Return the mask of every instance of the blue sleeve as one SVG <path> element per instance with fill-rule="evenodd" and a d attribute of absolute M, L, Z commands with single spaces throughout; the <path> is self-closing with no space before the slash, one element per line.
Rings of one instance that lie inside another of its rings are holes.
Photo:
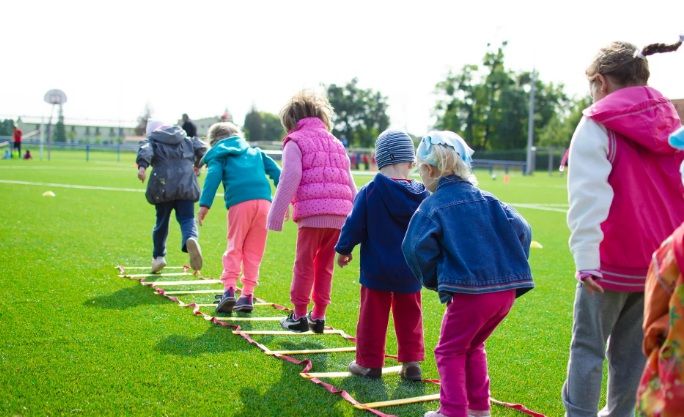
<path fill-rule="evenodd" d="M 518 237 L 525 253 L 526 256 L 529 260 L 529 254 L 532 236 L 531 232 L 531 228 L 527 221 L 513 208 L 506 204 L 502 203 L 501 204 L 514 231 Z"/>
<path fill-rule="evenodd" d="M 408 266 L 416 278 L 428 289 L 437 290 L 438 285 L 437 268 L 437 264 L 441 254 L 441 250 L 439 244 L 441 233 L 441 228 L 439 224 L 430 218 L 419 208 L 412 218 L 402 244 L 402 250 Z"/>
<path fill-rule="evenodd" d="M 219 185 L 222 179 L 223 171 L 223 166 L 220 159 L 214 159 L 209 162 L 207 173 L 203 187 L 199 203 L 200 206 L 211 208 Z"/>
<path fill-rule="evenodd" d="M 140 141 L 136 159 L 136 164 L 140 167 L 147 169 L 151 163 L 153 156 L 153 149 L 152 145 L 148 139 L 144 139 L 146 140 Z"/>
<path fill-rule="evenodd" d="M 270 177 L 276 187 L 278 185 L 281 172 L 281 168 L 277 164 L 271 157 L 266 154 L 262 152 L 262 158 L 266 174 Z"/>
<path fill-rule="evenodd" d="M 365 241 L 367 237 L 367 226 L 366 222 L 367 216 L 366 187 L 364 187 L 355 197 L 353 209 L 347 218 L 341 230 L 339 239 L 335 249 L 337 253 L 346 255 L 351 253 L 355 246 Z"/>

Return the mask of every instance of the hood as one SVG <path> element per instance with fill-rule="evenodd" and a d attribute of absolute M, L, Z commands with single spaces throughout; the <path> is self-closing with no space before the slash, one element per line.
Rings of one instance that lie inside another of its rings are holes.
<path fill-rule="evenodd" d="M 177 126 L 165 126 L 167 127 L 162 127 L 155 130 L 149 135 L 149 139 L 161 143 L 168 144 L 172 145 L 181 143 L 187 136 L 184 130 Z"/>
<path fill-rule="evenodd" d="M 619 89 L 584 110 L 584 115 L 601 124 L 629 140 L 658 154 L 670 154 L 676 152 L 668 143 L 668 136 L 681 126 L 681 122 L 675 109 L 671 102 L 655 89 L 647 86 L 636 86 Z"/>
<path fill-rule="evenodd" d="M 378 192 L 390 216 L 399 221 L 408 223 L 420 204 L 429 194 L 424 185 L 415 181 L 408 182 L 400 181 L 395 181 L 378 172 L 373 181 L 374 190 L 370 192 Z"/>
<path fill-rule="evenodd" d="M 241 137 L 236 135 L 220 140 L 207 151 L 203 158 L 201 163 L 207 163 L 212 160 L 230 155 L 240 155 L 246 152 L 250 147 L 246 140 Z"/>

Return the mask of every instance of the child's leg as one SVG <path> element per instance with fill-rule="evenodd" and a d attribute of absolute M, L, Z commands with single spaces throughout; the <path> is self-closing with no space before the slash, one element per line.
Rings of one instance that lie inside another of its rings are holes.
<path fill-rule="evenodd" d="M 267 218 L 271 203 L 266 200 L 256 200 L 250 203 L 253 203 L 253 211 L 252 222 L 245 238 L 243 248 L 244 274 L 242 280 L 242 295 L 249 295 L 253 294 L 255 288 L 258 284 L 259 272 L 260 264 L 262 260 L 266 243 L 267 235 Z"/>
<path fill-rule="evenodd" d="M 501 304 L 501 295 L 496 293 L 471 295 L 467 294 L 455 294 L 452 301 L 447 308 L 443 317 L 441 335 L 435 351 L 435 356 L 441 380 L 440 393 L 440 413 L 450 417 L 467 417 L 468 399 L 471 395 L 474 399 L 482 393 L 469 394 L 467 390 L 467 354 L 473 350 L 476 339 L 480 340 L 484 334 L 488 335 L 505 316 L 513 302 L 514 296 L 514 291 L 510 291 L 505 294 L 513 294 L 509 303 Z M 473 373 L 474 380 L 487 378 L 486 367 L 483 372 Z M 487 409 L 489 408 L 488 401 L 488 382 L 486 386 Z M 472 407 L 481 406 L 473 403 Z"/>
<path fill-rule="evenodd" d="M 623 307 L 625 293 L 619 293 L 607 291 L 603 293 L 591 292 L 578 284 L 575 297 L 572 336 L 567 372 L 567 378 L 562 389 L 562 398 L 567 417 L 596 417 L 601 391 L 603 364 L 605 357 L 606 343 Z"/>
<path fill-rule="evenodd" d="M 619 317 L 612 331 L 607 354 L 609 362 L 608 372 L 607 401 L 606 407 L 598 414 L 601 416 L 630 416 L 634 414 L 636 394 L 646 359 L 642 352 L 643 332 L 642 328 L 644 305 L 644 293 L 621 293 L 625 300 Z"/>
<path fill-rule="evenodd" d="M 422 321 L 421 298 L 421 293 L 419 291 L 414 293 L 400 293 L 396 292 L 392 293 L 392 312 L 394 320 L 394 324 L 398 345 L 398 361 L 402 363 L 411 362 L 419 362 L 424 360 L 424 342 Z"/>
<path fill-rule="evenodd" d="M 340 229 L 320 229 L 320 234 L 319 247 L 314 262 L 314 276 L 313 295 L 314 307 L 312 313 L 312 318 L 317 319 L 323 319 L 328 305 L 330 304 L 330 296 L 331 292 L 334 267 L 335 250 L 334 248 L 340 234 Z"/>
<path fill-rule="evenodd" d="M 245 239 L 250 229 L 253 215 L 253 211 L 251 205 L 252 201 L 247 201 L 230 207 L 227 213 L 227 248 L 222 257 L 223 269 L 221 276 L 221 280 L 223 281 L 224 289 L 235 288 L 237 279 L 240 276 L 243 259 L 243 250 Z"/>
<path fill-rule="evenodd" d="M 314 259 L 318 249 L 319 233 L 321 229 L 311 228 L 299 228 L 296 249 L 295 261 L 293 269 L 293 278 L 290 293 L 291 302 L 293 303 L 295 315 L 298 317 L 302 317 L 306 315 L 311 295 L 311 291 L 314 283 Z"/>
<path fill-rule="evenodd" d="M 356 337 L 357 341 L 356 359 L 356 363 L 361 366 L 367 368 L 381 368 L 384 364 L 384 360 L 387 328 L 389 317 L 389 312 L 392 300 L 392 292 L 379 291 L 373 290 L 361 285 L 361 294 L 359 318 Z"/>
<path fill-rule="evenodd" d="M 152 233 L 153 241 L 153 258 L 166 256 L 166 241 L 168 234 L 168 229 L 171 211 L 173 207 L 173 203 L 160 203 L 155 204 L 156 216 L 156 223 Z"/>
<path fill-rule="evenodd" d="M 194 216 L 194 202 L 190 200 L 175 200 L 174 204 L 176 219 L 180 226 L 182 235 L 182 245 L 181 249 L 183 252 L 187 252 L 186 245 L 187 238 L 193 237 L 198 238 L 198 232 Z"/>

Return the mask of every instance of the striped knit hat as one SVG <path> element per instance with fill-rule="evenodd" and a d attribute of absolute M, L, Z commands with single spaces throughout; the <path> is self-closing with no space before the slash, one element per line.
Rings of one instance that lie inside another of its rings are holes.
<path fill-rule="evenodd" d="M 414 162 L 415 156 L 414 144 L 410 136 L 405 131 L 388 129 L 380 134 L 376 142 L 376 158 L 378 170 L 385 166 L 405 162 Z"/>

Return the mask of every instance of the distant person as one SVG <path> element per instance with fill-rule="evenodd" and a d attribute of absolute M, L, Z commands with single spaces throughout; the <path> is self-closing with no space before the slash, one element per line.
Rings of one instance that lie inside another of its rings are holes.
<path fill-rule="evenodd" d="M 16 126 L 13 129 L 13 146 L 16 151 L 17 149 L 17 158 L 21 159 L 22 155 L 21 154 L 21 146 L 22 142 L 23 134 L 22 130 Z"/>
<path fill-rule="evenodd" d="M 224 287 L 224 293 L 216 308 L 216 312 L 227 313 L 234 311 L 252 312 L 254 288 L 258 285 L 259 270 L 267 239 L 267 218 L 271 203 L 271 187 L 266 177 L 270 177 L 274 185 L 278 185 L 281 170 L 275 162 L 258 148 L 251 147 L 241 135 L 236 125 L 227 122 L 213 124 L 209 129 L 208 136 L 211 146 L 199 164 L 206 164 L 208 169 L 201 196 L 198 217 L 201 226 L 213 203 L 218 186 L 223 183 L 225 205 L 228 210 L 227 217 L 227 248 L 222 257 L 223 269 L 221 276 Z M 242 289 L 239 299 L 235 299 L 236 283 L 242 272 Z"/>
<path fill-rule="evenodd" d="M 8 148 L 4 150 L 3 157 L 3 159 L 12 159 L 12 152 L 10 148 L 8 146 Z"/>
<path fill-rule="evenodd" d="M 364 153 L 362 157 L 362 160 L 364 165 L 364 169 L 367 171 L 369 170 L 370 166 L 369 167 L 370 161 L 370 159 L 368 154 L 366 153 Z"/>
<path fill-rule="evenodd" d="M 372 378 L 380 378 L 385 359 L 385 347 L 389 313 L 393 314 L 398 346 L 398 360 L 402 365 L 401 378 L 420 382 L 422 378 L 420 364 L 424 359 L 424 345 L 421 304 L 421 283 L 416 280 L 403 257 L 401 244 L 412 216 L 420 204 L 429 194 L 423 184 L 410 180 L 410 173 L 415 161 L 414 145 L 409 135 L 405 132 L 397 130 L 386 130 L 377 138 L 376 147 L 380 171 L 356 196 L 353 208 L 343 227 L 336 248 L 338 266 L 345 267 L 351 260 L 354 247 L 361 244 L 360 289 L 360 307 L 356 338 L 356 359 L 348 365 L 351 374 Z"/>
<path fill-rule="evenodd" d="M 183 114 L 182 116 L 182 120 L 183 122 L 181 127 L 185 132 L 187 136 L 191 138 L 197 136 L 197 130 L 196 126 L 191 120 L 187 114 Z"/>
<path fill-rule="evenodd" d="M 147 138 L 140 143 L 136 161 L 138 167 L 138 178 L 144 183 L 146 176 L 146 169 L 151 165 L 153 169 L 146 191 L 146 197 L 149 203 L 155 205 L 156 213 L 156 222 L 153 232 L 153 248 L 152 273 L 159 273 L 166 265 L 166 242 L 171 211 L 175 211 L 176 219 L 180 225 L 182 237 L 181 250 L 189 254 L 190 265 L 193 270 L 198 271 L 202 268 L 202 257 L 194 215 L 194 202 L 199 201 L 200 191 L 196 175 L 201 160 L 207 149 L 207 145 L 195 137 L 189 138 L 179 126 L 165 126 L 159 121 L 149 120 L 146 127 Z"/>
<path fill-rule="evenodd" d="M 24 160 L 28 160 L 32 159 L 32 155 L 30 151 L 30 150 L 27 149 L 23 157 Z"/>
<path fill-rule="evenodd" d="M 680 417 L 684 409 L 684 337 L 684 222 L 662 244 L 654 254 L 645 283 L 645 304 L 643 329 L 644 333 L 643 347 L 647 360 L 638 391 L 637 403 L 638 415 L 646 417 Z M 684 126 L 670 137 L 670 145 L 684 152 Z M 684 185 L 684 162 L 680 168 L 682 184 Z"/>
<path fill-rule="evenodd" d="M 283 169 L 268 218 L 268 229 L 280 232 L 291 202 L 294 206 L 293 220 L 297 223 L 298 231 L 293 276 L 290 293 L 290 298 L 295 310 L 280 323 L 283 328 L 296 332 L 311 331 L 322 334 L 325 323 L 325 314 L 330 301 L 336 244 L 342 227 L 352 208 L 356 188 L 350 169 L 350 161 L 342 144 L 331 132 L 332 108 L 325 96 L 303 91 L 291 98 L 281 112 L 281 121 L 287 133 L 283 145 Z M 313 311 L 306 313 L 313 294 Z"/>
<path fill-rule="evenodd" d="M 684 194 L 678 173 L 684 154 L 668 146 L 668 136 L 682 125 L 671 102 L 658 91 L 647 85 L 650 73 L 646 57 L 656 53 L 675 51 L 682 41 L 672 45 L 653 44 L 640 49 L 627 42 L 614 42 L 602 48 L 586 70 L 593 102 L 583 113 L 570 144 L 568 175 L 568 224 L 570 231 L 569 245 L 575 262 L 576 278 L 579 282 L 575 293 L 573 326 L 566 380 L 561 391 L 567 417 L 604 416 L 634 416 L 638 385 L 645 361 L 641 346 L 643 338 L 644 284 L 653 253 L 667 236 L 684 221 Z M 605 407 L 599 412 L 604 361 L 609 361 Z"/>
<path fill-rule="evenodd" d="M 423 201 L 412 218 L 402 244 L 403 253 L 410 269 L 426 288 L 436 291 L 441 302 L 446 304 L 439 340 L 434 352 L 440 379 L 440 409 L 426 413 L 424 417 L 490 416 L 490 395 L 485 342 L 492 333 L 508 314 L 516 298 L 534 287 L 528 261 L 531 238 L 530 226 L 514 209 L 498 200 L 495 196 L 478 188 L 470 167 L 472 151 L 461 137 L 450 131 L 437 131 L 423 137 L 416 153 L 421 180 L 432 194 Z"/>

